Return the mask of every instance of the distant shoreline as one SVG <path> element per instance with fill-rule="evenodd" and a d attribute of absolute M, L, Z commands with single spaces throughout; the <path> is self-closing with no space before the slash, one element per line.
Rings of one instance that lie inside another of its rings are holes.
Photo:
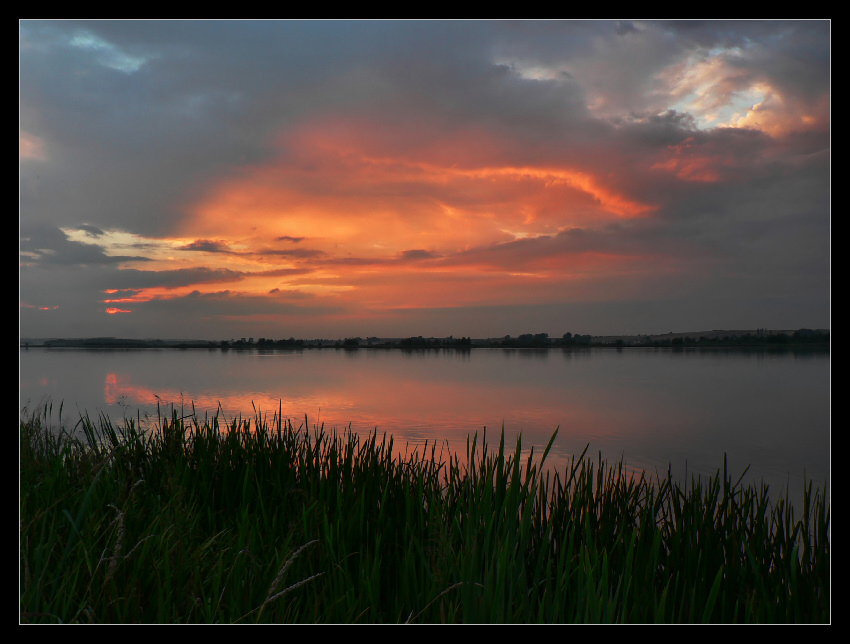
<path fill-rule="evenodd" d="M 411 336 L 406 338 L 352 337 L 341 339 L 290 339 L 273 340 L 268 338 L 212 341 L 206 340 L 192 340 L 134 339 L 109 337 L 87 338 L 20 338 L 20 348 L 148 349 L 153 348 L 242 350 L 251 349 L 275 350 L 298 349 L 436 349 L 513 348 L 571 348 L 594 347 L 622 348 L 631 347 L 643 348 L 776 347 L 830 347 L 830 331 L 822 329 L 774 330 L 756 329 L 752 330 L 720 330 L 648 335 L 596 336 L 565 333 L 562 337 L 551 337 L 544 333 L 488 338 Z"/>

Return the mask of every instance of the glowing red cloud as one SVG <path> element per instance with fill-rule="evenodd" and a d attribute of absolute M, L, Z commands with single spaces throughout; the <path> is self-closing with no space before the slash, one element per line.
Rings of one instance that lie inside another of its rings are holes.
<path fill-rule="evenodd" d="M 612 254 L 568 252 L 559 247 L 548 247 L 545 257 L 513 252 L 486 252 L 523 238 L 551 237 L 568 228 L 590 227 L 650 216 L 655 206 L 622 192 L 612 168 L 604 175 L 592 169 L 561 163 L 550 153 L 535 160 L 516 143 L 505 142 L 483 131 L 443 132 L 435 128 L 413 131 L 349 121 L 326 121 L 307 125 L 277 141 L 278 153 L 272 160 L 234 170 L 230 177 L 207 184 L 175 236 L 189 240 L 226 240 L 228 254 L 189 252 L 200 248 L 199 242 L 176 244 L 175 266 L 208 266 L 217 261 L 240 274 L 227 286 L 217 283 L 150 287 L 131 293 L 115 291 L 110 303 L 140 302 L 228 290 L 230 297 L 256 297 L 307 309 L 316 302 L 335 308 L 336 315 L 368 316 L 398 308 L 490 304 L 563 298 L 566 292 L 579 292 L 578 283 L 635 261 Z M 245 310 L 240 316 L 260 315 L 270 320 L 281 314 Z M 290 301 L 293 293 L 315 299 L 301 302 Z"/>
<path fill-rule="evenodd" d="M 437 141 L 403 132 L 370 129 L 361 123 L 339 122 L 308 126 L 280 141 L 280 153 L 276 161 L 242 169 L 230 178 L 208 187 L 207 196 L 193 206 L 194 215 L 179 232 L 196 237 L 220 236 L 252 246 L 263 240 L 297 236 L 305 239 L 301 244 L 319 243 L 361 256 L 383 256 L 422 247 L 448 252 L 508 239 L 514 234 L 557 232 L 562 227 L 647 216 L 654 207 L 612 189 L 609 180 L 583 168 L 512 161 L 492 138 L 477 132 L 439 136 Z M 404 149 L 393 137 L 394 132 L 410 146 Z"/>

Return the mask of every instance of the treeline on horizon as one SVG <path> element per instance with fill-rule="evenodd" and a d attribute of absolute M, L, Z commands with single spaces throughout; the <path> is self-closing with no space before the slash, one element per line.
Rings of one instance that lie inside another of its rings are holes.
<path fill-rule="evenodd" d="M 760 328 L 754 332 L 692 336 L 679 334 L 666 337 L 643 335 L 615 338 L 567 332 L 560 337 L 552 337 L 547 333 L 525 333 L 515 337 L 508 335 L 498 338 L 475 339 L 465 336 L 432 337 L 414 336 L 398 339 L 350 337 L 343 339 L 296 339 L 246 338 L 217 341 L 178 341 L 105 338 L 45 340 L 41 346 L 50 347 L 111 348 L 167 348 L 272 349 L 335 348 L 347 349 L 370 348 L 430 349 L 451 348 L 456 349 L 487 348 L 619 347 L 681 348 L 692 347 L 749 347 L 756 346 L 779 347 L 805 346 L 810 347 L 829 346 L 831 333 L 827 330 L 815 330 L 803 328 L 790 333 L 768 331 Z"/>

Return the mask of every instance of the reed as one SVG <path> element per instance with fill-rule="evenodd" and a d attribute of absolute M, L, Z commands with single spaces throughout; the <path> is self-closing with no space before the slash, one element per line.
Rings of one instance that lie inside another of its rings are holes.
<path fill-rule="evenodd" d="M 171 623 L 569 623 L 830 622 L 829 506 L 825 493 L 807 486 L 801 517 L 784 500 L 769 501 L 766 489 L 735 484 L 724 466 L 712 478 L 679 484 L 670 475 L 649 477 L 627 474 L 622 463 L 612 465 L 579 454 L 562 473 L 545 467 L 546 453 L 522 457 L 521 441 L 509 450 L 502 434 L 495 448 L 470 436 L 465 459 L 434 444 L 398 456 L 391 437 L 330 431 L 257 415 L 250 419 L 180 417 L 173 413 L 145 431 L 129 420 L 119 428 L 106 419 L 82 419 L 72 431 L 58 431 L 36 414 L 20 422 L 20 622 Z"/>

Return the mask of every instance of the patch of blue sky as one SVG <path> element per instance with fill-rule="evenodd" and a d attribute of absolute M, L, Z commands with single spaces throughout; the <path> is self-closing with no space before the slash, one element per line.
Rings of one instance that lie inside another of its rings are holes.
<path fill-rule="evenodd" d="M 79 32 L 71 39 L 70 44 L 75 47 L 98 53 L 97 62 L 106 67 L 129 74 L 137 71 L 148 61 L 149 57 L 129 54 L 112 44 L 88 32 Z"/>

